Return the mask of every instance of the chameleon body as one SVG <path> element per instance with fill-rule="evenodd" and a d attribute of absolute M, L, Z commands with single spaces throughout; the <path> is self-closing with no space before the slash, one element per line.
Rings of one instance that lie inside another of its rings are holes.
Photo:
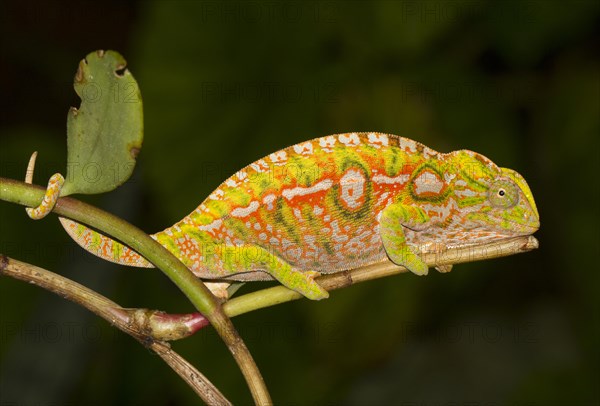
<path fill-rule="evenodd" d="M 381 261 L 386 258 L 420 275 L 428 273 L 428 267 L 419 257 L 420 253 L 459 246 L 478 244 L 535 232 L 539 227 L 539 215 L 531 192 L 523 177 L 513 170 L 499 167 L 482 155 L 468 150 L 440 153 L 407 138 L 381 133 L 346 133 L 319 138 L 292 146 L 269 155 L 240 170 L 224 182 L 195 210 L 179 222 L 152 237 L 168 249 L 199 277 L 209 279 L 239 280 L 243 281 L 273 279 L 311 299 L 325 299 L 329 294 L 312 279 L 319 274 L 337 272 Z M 61 219 L 66 230 L 83 248 L 105 259 L 122 264 L 150 268 L 151 263 L 129 248 L 71 220 Z"/>

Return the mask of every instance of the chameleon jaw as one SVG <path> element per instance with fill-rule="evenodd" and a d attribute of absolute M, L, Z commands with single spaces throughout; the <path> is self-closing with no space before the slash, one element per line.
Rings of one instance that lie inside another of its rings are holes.
<path fill-rule="evenodd" d="M 490 214 L 489 217 L 494 219 L 498 224 L 508 223 L 510 225 L 510 229 L 505 230 L 510 232 L 511 236 L 520 235 L 530 235 L 536 232 L 540 227 L 540 222 L 538 218 L 533 215 L 531 215 L 523 222 L 516 221 L 516 220 L 496 215 Z"/>

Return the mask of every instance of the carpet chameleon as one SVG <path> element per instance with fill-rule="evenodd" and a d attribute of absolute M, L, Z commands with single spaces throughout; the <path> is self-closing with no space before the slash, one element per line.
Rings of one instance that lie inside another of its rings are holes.
<path fill-rule="evenodd" d="M 531 191 L 522 176 L 513 170 L 499 167 L 483 155 L 467 150 L 439 153 L 415 141 L 394 135 L 370 132 L 332 135 L 297 144 L 274 153 L 247 166 L 226 180 L 191 213 L 176 224 L 152 236 L 201 278 L 247 281 L 273 279 L 311 299 L 324 299 L 329 294 L 312 279 L 322 273 L 331 273 L 377 262 L 387 258 L 419 275 L 427 275 L 428 267 L 419 257 L 420 253 L 456 246 L 473 245 L 535 232 L 539 227 L 539 216 Z M 151 263 L 126 246 L 71 220 L 61 218 L 62 224 L 71 237 L 86 250 L 109 261 L 139 267 L 153 267 Z M 42 217 L 51 210 L 60 192 L 62 176 L 58 174 L 51 178 L 44 202 L 40 208 L 27 210 L 34 217 Z M 437 270 L 450 271 L 450 265 Z"/>

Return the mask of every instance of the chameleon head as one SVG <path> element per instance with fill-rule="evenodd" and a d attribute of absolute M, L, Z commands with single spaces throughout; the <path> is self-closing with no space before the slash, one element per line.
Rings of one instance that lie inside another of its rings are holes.
<path fill-rule="evenodd" d="M 522 176 L 514 170 L 499 167 L 485 156 L 468 150 L 460 150 L 449 154 L 446 162 L 452 164 L 451 171 L 457 175 L 452 178 L 453 194 L 459 208 L 458 223 L 468 230 L 479 229 L 492 238 L 500 238 L 532 234 L 540 228 L 539 214 L 531 190 Z"/>
<path fill-rule="evenodd" d="M 477 224 L 481 227 L 507 236 L 530 235 L 540 228 L 539 214 L 531 190 L 523 177 L 514 170 L 506 168 L 498 168 L 498 173 L 486 182 L 486 190 L 481 192 L 485 197 L 481 206 L 475 211 L 466 215 L 467 219 Z"/>

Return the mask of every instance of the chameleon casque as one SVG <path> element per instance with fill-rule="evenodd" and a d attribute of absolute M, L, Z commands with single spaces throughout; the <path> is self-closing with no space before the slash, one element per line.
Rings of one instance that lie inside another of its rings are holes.
<path fill-rule="evenodd" d="M 386 258 L 418 275 L 427 275 L 428 267 L 419 257 L 420 253 L 461 246 L 478 244 L 533 233 L 539 228 L 539 216 L 531 191 L 522 176 L 513 170 L 499 167 L 483 155 L 467 150 L 439 153 L 413 140 L 393 135 L 372 132 L 336 134 L 297 144 L 274 153 L 247 166 L 226 180 L 191 213 L 176 224 L 151 236 L 177 257 L 200 278 L 245 281 L 273 279 L 311 299 L 326 299 L 329 294 L 312 279 L 322 273 L 332 273 L 378 262 Z M 121 264 L 140 267 L 153 267 L 151 263 L 130 248 L 72 220 L 60 219 L 69 234 L 80 246 L 99 257 Z M 450 271 L 450 265 L 437 270 Z"/>

